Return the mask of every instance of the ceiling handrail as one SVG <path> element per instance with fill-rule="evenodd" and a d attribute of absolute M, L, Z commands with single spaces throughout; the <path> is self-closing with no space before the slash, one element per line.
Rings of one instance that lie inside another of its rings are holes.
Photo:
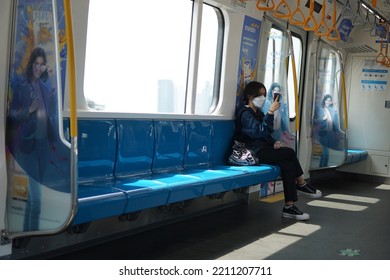
<path fill-rule="evenodd" d="M 318 36 L 328 36 L 330 34 L 331 30 L 326 23 L 325 18 L 326 20 L 326 13 L 325 15 L 326 7 L 326 1 L 328 0 L 323 0 L 322 11 L 322 18 L 321 22 L 318 25 L 315 31 L 315 34 Z M 325 32 L 321 32 L 320 30 L 322 26 L 323 28 L 324 26 Z"/>
<path fill-rule="evenodd" d="M 274 10 L 273 15 L 277 18 L 290 18 L 291 16 L 291 10 L 289 6 L 286 1 L 287 0 L 281 0 Z M 287 10 L 287 13 L 285 14 L 279 11 L 284 7 L 284 5 Z"/>
<path fill-rule="evenodd" d="M 274 9 L 275 7 L 274 1 L 272 0 L 257 0 L 256 6 L 258 10 L 263 11 L 269 11 Z M 268 6 L 268 3 L 271 2 L 271 6 Z"/>
<path fill-rule="evenodd" d="M 337 28 L 336 27 L 336 23 L 337 23 L 336 19 L 337 11 L 336 0 L 333 0 L 334 6 L 333 11 L 332 22 L 332 26 L 328 35 L 327 34 L 327 39 L 330 41 L 336 41 L 340 40 L 340 34 Z M 335 37 L 334 35 L 335 33 Z"/>
<path fill-rule="evenodd" d="M 305 17 L 301 9 L 300 8 L 300 0 L 297 0 L 297 7 L 291 15 L 289 19 L 289 23 L 295 25 L 303 25 L 305 20 Z M 302 20 L 301 21 L 297 20 L 296 20 L 293 18 L 297 15 L 301 16 Z"/>
<path fill-rule="evenodd" d="M 310 10 L 309 15 L 305 20 L 303 24 L 303 26 L 304 30 L 309 31 L 315 31 L 317 28 L 317 22 L 314 16 L 313 17 L 314 5 L 314 0 L 310 0 Z M 313 22 L 314 26 L 315 27 L 309 27 L 308 24 L 309 22 Z"/>

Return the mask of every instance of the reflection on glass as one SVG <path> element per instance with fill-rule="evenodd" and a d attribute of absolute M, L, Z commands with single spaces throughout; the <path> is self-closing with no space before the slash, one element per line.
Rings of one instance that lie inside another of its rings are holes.
<path fill-rule="evenodd" d="M 284 30 L 272 27 L 267 38 L 268 39 L 267 54 L 264 66 L 264 83 L 267 89 L 268 89 L 267 98 L 263 111 L 266 112 L 277 94 L 280 94 L 280 99 L 281 105 L 280 109 L 275 112 L 274 123 L 274 129 L 273 138 L 282 142 L 282 145 L 295 149 L 295 135 L 290 131 L 294 125 L 293 120 L 296 116 L 295 107 L 295 99 L 294 84 L 292 70 L 292 63 L 290 55 L 290 45 L 289 34 Z M 297 73 L 299 82 L 299 75 L 301 66 L 302 48 L 302 43 L 299 38 L 292 36 L 292 42 L 294 46 L 294 54 L 296 61 Z M 288 72 L 286 72 L 286 61 L 288 61 Z"/>
<path fill-rule="evenodd" d="M 329 163 L 329 149 L 332 149 L 342 151 L 344 150 L 343 140 L 345 138 L 342 131 L 340 130 L 338 109 L 334 107 L 332 95 L 326 94 L 323 98 L 321 102 L 321 106 L 318 110 L 316 118 L 316 121 L 318 125 L 318 130 L 317 139 L 321 146 L 322 150 L 322 154 L 320 159 L 320 163 L 319 167 L 327 167 Z"/>
<path fill-rule="evenodd" d="M 266 98 L 265 104 L 263 108 L 263 112 L 266 113 L 275 99 L 278 99 L 280 103 L 280 108 L 274 112 L 274 132 L 272 133 L 272 137 L 277 140 L 281 142 L 283 146 L 289 147 L 295 149 L 295 136 L 290 132 L 289 127 L 289 112 L 287 104 L 287 97 L 282 88 L 280 84 L 275 82 L 271 86 L 268 91 Z"/>
<path fill-rule="evenodd" d="M 337 52 L 324 43 L 320 43 L 319 54 L 317 57 L 317 63 L 316 84 L 314 97 L 313 132 L 313 141 L 311 165 L 312 169 L 331 167 L 338 166 L 343 163 L 345 158 L 346 142 L 343 123 L 340 118 L 342 105 L 341 98 L 341 64 L 340 57 Z"/>

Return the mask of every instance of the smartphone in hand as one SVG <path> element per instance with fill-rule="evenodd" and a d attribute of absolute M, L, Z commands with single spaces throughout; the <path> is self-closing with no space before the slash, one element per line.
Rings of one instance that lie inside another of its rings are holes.
<path fill-rule="evenodd" d="M 275 91 L 274 96 L 274 101 L 280 101 L 280 93 L 276 93 Z"/>

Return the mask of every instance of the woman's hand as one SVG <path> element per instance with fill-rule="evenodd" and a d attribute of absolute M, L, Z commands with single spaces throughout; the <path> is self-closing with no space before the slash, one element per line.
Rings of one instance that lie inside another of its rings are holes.
<path fill-rule="evenodd" d="M 278 149 L 282 147 L 281 142 L 280 141 L 276 141 L 274 144 L 274 149 Z"/>
<path fill-rule="evenodd" d="M 280 103 L 278 97 L 270 106 L 269 110 L 273 112 L 274 112 L 280 108 Z"/>
<path fill-rule="evenodd" d="M 33 113 L 34 112 L 38 109 L 39 105 L 39 98 L 37 97 L 36 96 L 29 107 L 29 114 Z"/>

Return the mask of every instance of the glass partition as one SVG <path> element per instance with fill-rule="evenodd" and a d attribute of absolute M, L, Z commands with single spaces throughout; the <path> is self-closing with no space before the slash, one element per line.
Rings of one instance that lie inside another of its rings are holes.
<path fill-rule="evenodd" d="M 266 112 L 276 96 L 278 96 L 281 103 L 280 109 L 275 112 L 274 130 L 273 137 L 277 140 L 281 141 L 283 145 L 295 149 L 296 136 L 294 130 L 294 123 L 296 114 L 295 109 L 295 95 L 293 82 L 292 65 L 290 58 L 290 51 L 291 49 L 289 37 L 290 35 L 287 31 L 275 26 L 272 26 L 267 37 L 268 41 L 267 48 L 266 60 L 264 64 L 264 84 L 267 89 L 267 99 L 264 106 L 263 111 Z M 293 44 L 294 54 L 297 59 L 297 72 L 300 72 L 302 52 L 302 41 L 297 37 L 293 36 Z"/>
<path fill-rule="evenodd" d="M 346 138 L 344 122 L 342 88 L 341 82 L 342 66 L 341 56 L 336 49 L 324 42 L 320 41 L 318 45 L 316 60 L 316 70 L 314 86 L 312 122 L 313 132 L 311 165 L 311 169 L 334 167 L 338 166 L 344 163 L 347 149 L 346 144 Z"/>

